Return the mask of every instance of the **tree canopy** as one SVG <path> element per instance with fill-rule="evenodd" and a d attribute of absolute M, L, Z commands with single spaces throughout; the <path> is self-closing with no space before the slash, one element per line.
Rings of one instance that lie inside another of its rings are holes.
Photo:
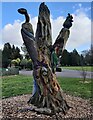
<path fill-rule="evenodd" d="M 4 47 L 2 51 L 2 67 L 7 68 L 8 66 L 11 62 L 11 60 L 19 58 L 20 59 L 22 59 L 22 55 L 20 53 L 20 49 L 19 48 L 14 46 L 13 44 L 11 47 L 10 43 L 6 43 L 5 42 Z"/>

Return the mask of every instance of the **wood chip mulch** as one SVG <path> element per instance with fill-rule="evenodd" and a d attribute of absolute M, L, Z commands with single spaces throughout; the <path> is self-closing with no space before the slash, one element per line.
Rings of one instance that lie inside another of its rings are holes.
<path fill-rule="evenodd" d="M 28 105 L 27 102 L 29 99 L 31 95 L 25 95 L 13 97 L 5 99 L 0 100 L 0 101 L 2 104 L 2 111 L 0 115 L 0 118 L 2 118 L 2 120 L 16 120 L 21 118 L 23 120 L 28 120 L 26 119 L 33 120 L 58 120 L 56 119 L 61 120 L 65 120 L 63 119 L 72 120 L 76 119 L 79 120 L 93 120 L 93 110 L 91 104 L 92 103 L 88 100 L 85 100 L 81 98 L 77 97 L 69 96 L 71 95 L 64 94 L 64 96 L 67 102 L 72 108 L 68 111 L 66 115 L 64 115 L 61 113 L 60 113 L 55 116 L 56 115 L 50 116 L 42 114 L 37 114 L 36 112 L 30 111 L 24 111 L 22 112 L 18 110 L 26 108 L 28 107 L 32 107 Z"/>

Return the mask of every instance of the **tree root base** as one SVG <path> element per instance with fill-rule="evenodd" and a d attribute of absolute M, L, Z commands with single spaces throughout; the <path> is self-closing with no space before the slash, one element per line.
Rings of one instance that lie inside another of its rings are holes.
<path fill-rule="evenodd" d="M 35 106 L 30 106 L 32 107 L 23 108 L 18 111 L 19 112 L 23 112 L 32 111 L 37 113 L 38 114 L 50 115 L 49 116 L 55 115 L 61 112 L 64 113 L 64 116 L 71 107 L 67 108 L 69 109 L 65 111 L 67 112 L 63 112 L 64 111 L 60 108 L 55 109 L 57 110 L 52 110 L 49 108 L 38 108 Z"/>

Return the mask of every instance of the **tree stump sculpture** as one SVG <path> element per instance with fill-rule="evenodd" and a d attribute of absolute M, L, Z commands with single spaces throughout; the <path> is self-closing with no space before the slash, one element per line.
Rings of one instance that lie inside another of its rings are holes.
<path fill-rule="evenodd" d="M 63 51 L 68 38 L 70 33 L 69 29 L 72 25 L 73 19 L 72 15 L 68 14 L 66 20 L 63 25 L 64 26 L 60 32 L 53 46 L 52 43 L 52 38 L 51 27 L 50 16 L 50 12 L 48 8 L 45 4 L 46 3 L 41 3 L 39 9 L 39 13 L 37 27 L 36 33 L 34 38 L 34 34 L 32 26 L 29 22 L 30 19 L 26 9 L 22 8 L 18 9 L 18 12 L 21 14 L 25 15 L 26 20 L 25 23 L 22 24 L 22 27 L 21 32 L 23 40 L 31 59 L 32 59 L 33 65 L 33 70 L 34 86 L 34 90 L 32 95 L 28 102 L 28 104 L 31 104 L 35 106 L 32 110 L 36 111 L 40 113 L 46 114 L 50 114 L 51 115 L 56 113 L 63 112 L 65 115 L 69 108 L 70 108 L 66 101 L 64 99 L 62 94 L 62 90 L 56 78 L 56 76 L 55 72 L 53 72 L 52 68 L 53 66 L 51 61 L 52 57 L 51 55 L 55 48 L 58 48 L 58 51 L 61 50 Z"/>

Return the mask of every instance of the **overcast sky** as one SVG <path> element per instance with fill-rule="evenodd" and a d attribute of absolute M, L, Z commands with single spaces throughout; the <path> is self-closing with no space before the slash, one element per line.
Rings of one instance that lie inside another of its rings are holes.
<path fill-rule="evenodd" d="M 74 19 L 73 25 L 70 29 L 70 36 L 66 45 L 66 49 L 69 51 L 72 51 L 73 49 L 77 49 L 79 52 L 90 48 L 91 40 L 91 3 L 89 2 L 53 2 L 47 2 L 46 4 L 48 7 L 50 11 L 51 15 L 52 33 L 53 44 L 62 27 L 62 25 L 68 13 L 72 14 Z M 17 11 L 17 9 L 23 7 L 27 9 L 29 14 L 30 14 L 31 20 L 31 22 L 33 26 L 34 32 L 36 31 L 37 20 L 38 16 L 38 11 L 40 3 L 40 2 L 19 2 L 3 2 L 2 5 L 2 27 L 0 27 L 0 34 L 2 34 L 2 41 L 0 41 L 0 48 L 2 48 L 4 43 L 8 42 L 17 46 L 22 46 L 23 42 L 21 35 L 20 28 L 21 30 L 21 24 L 22 24 L 24 20 L 24 16 L 20 15 Z"/>

